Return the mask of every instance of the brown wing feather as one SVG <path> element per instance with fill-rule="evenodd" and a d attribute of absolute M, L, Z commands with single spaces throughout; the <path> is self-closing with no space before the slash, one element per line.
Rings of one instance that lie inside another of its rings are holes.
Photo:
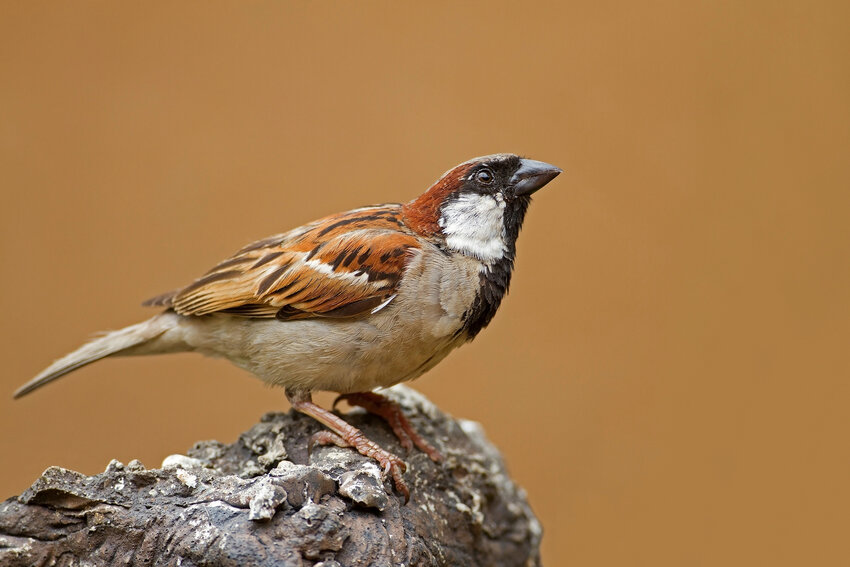
<path fill-rule="evenodd" d="M 366 208 L 328 217 L 287 233 L 261 240 L 243 248 L 231 258 L 222 262 L 202 277 L 183 289 L 154 298 L 155 305 L 169 305 L 179 313 L 186 315 L 202 315 L 219 312 L 246 317 L 292 319 L 316 317 L 352 317 L 372 310 L 394 294 L 412 251 L 419 248 L 418 240 L 400 221 L 400 205 L 385 205 Z"/>

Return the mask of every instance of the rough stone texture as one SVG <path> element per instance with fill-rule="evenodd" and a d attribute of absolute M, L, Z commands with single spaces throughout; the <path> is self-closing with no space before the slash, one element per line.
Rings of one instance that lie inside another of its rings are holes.
<path fill-rule="evenodd" d="M 387 393 L 400 402 L 418 430 L 441 450 L 447 461 L 437 465 L 416 449 L 406 456 L 411 499 L 406 506 L 389 481 L 383 481 L 376 464 L 349 449 L 318 447 L 308 455 L 308 439 L 321 427 L 313 419 L 294 413 L 269 413 L 230 446 L 215 441 L 199 442 L 184 455 L 168 456 L 160 469 L 147 470 L 137 460 L 125 465 L 113 460 L 103 473 L 90 477 L 59 467 L 50 467 L 27 491 L 0 504 L 0 563 L 3 567 L 132 565 L 217 566 L 428 566 L 432 565 L 485 566 L 539 566 L 540 527 L 522 492 L 508 477 L 502 460 L 476 423 L 450 419 L 420 395 L 405 387 L 395 387 Z M 405 456 L 392 433 L 380 419 L 354 410 L 346 418 L 383 446 Z"/>

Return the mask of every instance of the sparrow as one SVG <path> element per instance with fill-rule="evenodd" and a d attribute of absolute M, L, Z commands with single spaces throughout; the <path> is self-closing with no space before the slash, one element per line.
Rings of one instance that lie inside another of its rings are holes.
<path fill-rule="evenodd" d="M 187 286 L 149 299 L 144 305 L 165 309 L 146 321 L 102 335 L 60 359 L 15 392 L 15 399 L 90 363 L 111 356 L 147 355 L 190 351 L 227 359 L 271 385 L 283 387 L 291 406 L 327 427 L 311 441 L 351 448 L 377 461 L 408 501 L 409 491 L 402 476 L 407 467 L 402 459 L 380 447 L 337 414 L 312 403 L 312 391 L 334 391 L 351 406 L 359 406 L 384 418 L 407 451 L 416 446 L 437 462 L 441 453 L 416 432 L 397 404 L 374 390 L 417 378 L 440 362 L 455 348 L 472 340 L 490 323 L 510 285 L 518 235 L 533 194 L 562 171 L 549 164 L 507 153 L 473 158 L 447 171 L 423 194 L 410 202 L 369 206 L 336 214 L 247 245 Z"/>

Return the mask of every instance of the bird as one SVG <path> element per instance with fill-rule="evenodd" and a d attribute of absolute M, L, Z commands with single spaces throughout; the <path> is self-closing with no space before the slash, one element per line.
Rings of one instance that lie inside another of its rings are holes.
<path fill-rule="evenodd" d="M 350 447 L 379 463 L 384 477 L 392 477 L 395 488 L 409 501 L 409 489 L 404 481 L 405 461 L 372 441 L 337 414 L 312 402 L 313 391 L 332 391 L 352 406 L 359 406 L 385 419 L 406 450 L 418 447 L 434 461 L 442 460 L 442 453 L 415 431 L 399 406 L 378 390 L 417 378 L 443 360 L 452 350 L 472 340 L 490 323 L 509 288 L 514 265 L 517 238 L 533 194 L 562 172 L 557 166 L 512 154 L 494 154 L 470 159 L 448 170 L 420 196 L 408 202 L 373 205 L 335 214 L 245 246 L 188 285 L 143 302 L 161 312 L 142 322 L 102 335 L 56 361 L 15 392 L 17 399 L 79 368 L 106 357 L 191 352 L 225 358 L 273 386 L 281 386 L 292 407 L 326 426 L 310 442 Z"/>

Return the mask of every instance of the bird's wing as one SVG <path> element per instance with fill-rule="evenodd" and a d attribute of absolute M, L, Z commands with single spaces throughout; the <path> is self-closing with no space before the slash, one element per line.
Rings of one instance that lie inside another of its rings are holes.
<path fill-rule="evenodd" d="M 182 315 L 204 315 L 216 312 L 259 318 L 299 319 L 317 317 L 352 317 L 380 308 L 392 299 L 410 257 L 420 246 L 417 238 L 403 227 L 399 205 L 382 205 L 360 209 L 325 218 L 300 228 L 253 243 L 219 264 L 188 287 L 147 300 L 146 305 L 169 306 Z"/>

